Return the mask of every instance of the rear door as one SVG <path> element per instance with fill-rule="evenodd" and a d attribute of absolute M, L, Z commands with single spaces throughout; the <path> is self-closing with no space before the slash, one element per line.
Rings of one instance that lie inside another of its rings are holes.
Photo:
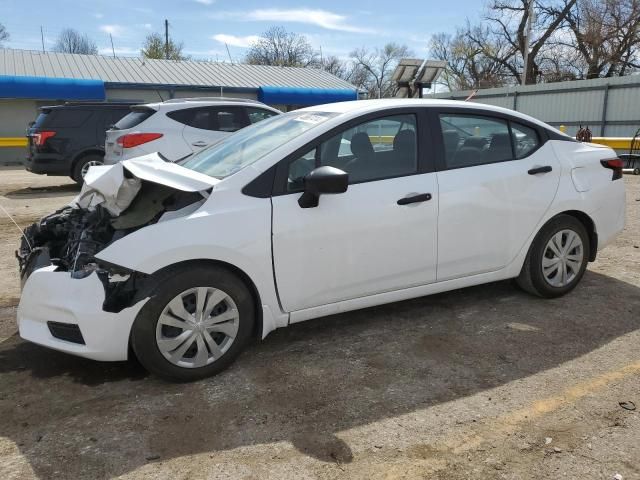
<path fill-rule="evenodd" d="M 513 260 L 536 228 L 555 197 L 560 178 L 560 165 L 549 142 L 545 142 L 546 133 L 534 125 L 500 116 L 456 109 L 441 111 L 433 116 L 433 126 L 440 129 L 442 153 L 437 176 L 439 188 L 438 246 L 438 282 L 471 275 L 500 270 Z"/>
<path fill-rule="evenodd" d="M 193 153 L 196 152 L 212 144 L 217 142 L 229 134 L 234 132 L 249 125 L 249 119 L 247 113 L 243 107 L 229 106 L 231 107 L 219 106 L 214 107 L 203 107 L 186 109 L 174 112 L 178 121 L 185 124 L 182 134 L 185 141 Z"/>

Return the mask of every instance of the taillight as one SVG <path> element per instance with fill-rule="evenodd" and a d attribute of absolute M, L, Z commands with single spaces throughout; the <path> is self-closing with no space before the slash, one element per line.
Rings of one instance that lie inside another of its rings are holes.
<path fill-rule="evenodd" d="M 47 139 L 48 139 L 56 135 L 56 131 L 42 131 L 35 133 L 33 136 L 35 145 L 39 147 L 43 146 Z"/>
<path fill-rule="evenodd" d="M 160 133 L 134 133 L 121 136 L 117 138 L 116 142 L 124 148 L 130 148 L 138 146 L 144 144 L 162 137 L 164 135 Z"/>
<path fill-rule="evenodd" d="M 602 166 L 609 169 L 613 170 L 612 176 L 612 180 L 616 180 L 622 178 L 623 174 L 622 170 L 624 165 L 624 161 L 618 158 L 613 158 L 615 159 L 601 160 Z"/>

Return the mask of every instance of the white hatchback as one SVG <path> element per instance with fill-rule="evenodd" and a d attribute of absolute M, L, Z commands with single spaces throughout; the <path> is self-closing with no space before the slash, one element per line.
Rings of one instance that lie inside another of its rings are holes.
<path fill-rule="evenodd" d="M 280 115 L 251 126 L 175 165 L 153 155 L 91 170 L 76 202 L 28 228 L 19 253 L 24 290 L 17 314 L 21 337 L 51 348 L 98 360 L 125 360 L 132 350 L 147 369 L 168 379 L 191 380 L 214 374 L 228 366 L 252 337 L 264 338 L 271 330 L 308 319 L 513 277 L 525 291 L 546 298 L 562 296 L 576 287 L 597 251 L 611 242 L 624 225 L 625 196 L 621 162 L 610 148 L 578 142 L 530 116 L 497 107 L 453 101 L 396 99 L 348 102 L 317 106 Z"/>
<path fill-rule="evenodd" d="M 175 162 L 203 149 L 242 128 L 281 113 L 280 111 L 254 100 L 217 97 L 174 99 L 159 103 L 153 103 L 131 107 L 131 112 L 120 120 L 106 132 L 104 163 L 108 165 L 157 151 L 166 160 Z"/>

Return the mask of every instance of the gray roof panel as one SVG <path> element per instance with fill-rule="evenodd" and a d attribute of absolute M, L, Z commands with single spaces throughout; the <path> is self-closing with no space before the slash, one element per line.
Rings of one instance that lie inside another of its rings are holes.
<path fill-rule="evenodd" d="M 178 85 L 188 87 L 258 88 L 262 86 L 278 86 L 347 89 L 356 89 L 352 84 L 320 69 L 235 64 L 199 61 L 145 60 L 134 57 L 112 57 L 96 55 L 84 55 L 9 49 L 0 49 L 0 75 L 6 75 L 85 79 L 99 79 L 109 83 L 125 84 Z"/>

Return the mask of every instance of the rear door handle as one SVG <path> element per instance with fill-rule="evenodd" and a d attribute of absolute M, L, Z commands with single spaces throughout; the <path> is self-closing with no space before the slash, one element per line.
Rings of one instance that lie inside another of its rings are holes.
<path fill-rule="evenodd" d="M 534 175 L 542 173 L 547 173 L 552 171 L 552 166 L 541 166 L 539 167 L 535 167 L 531 169 L 529 169 L 527 173 L 530 175 Z"/>
<path fill-rule="evenodd" d="M 192 145 L 198 147 L 204 147 L 208 145 L 207 142 L 201 141 L 196 141 L 198 142 L 193 142 Z"/>
<path fill-rule="evenodd" d="M 432 196 L 430 193 L 425 193 L 421 194 L 418 194 L 407 197 L 402 198 L 397 201 L 397 205 L 405 205 L 415 203 L 419 203 L 431 200 Z"/>

